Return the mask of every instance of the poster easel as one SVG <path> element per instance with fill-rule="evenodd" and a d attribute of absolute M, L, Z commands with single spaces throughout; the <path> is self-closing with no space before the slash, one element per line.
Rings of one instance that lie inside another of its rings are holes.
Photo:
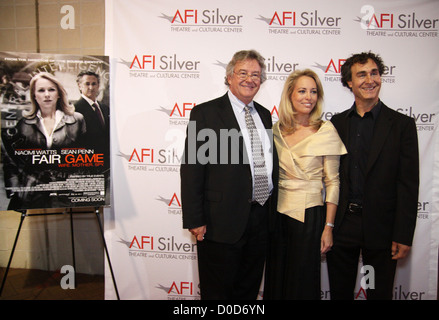
<path fill-rule="evenodd" d="M 17 232 L 8 262 L 2 282 L 0 289 L 0 296 L 1 296 L 11 264 L 20 233 L 24 219 L 27 217 L 51 215 L 70 214 L 70 226 L 71 236 L 72 252 L 73 266 L 75 271 L 76 269 L 75 253 L 74 244 L 73 215 L 74 214 L 78 214 L 93 213 L 89 211 L 83 211 L 75 212 L 70 208 L 62 212 L 46 213 L 28 213 L 27 210 L 16 210 L 21 213 L 20 221 Z M 111 273 L 112 279 L 118 301 L 120 299 L 114 275 L 107 247 L 103 229 L 101 221 L 99 215 L 99 207 L 95 207 L 94 212 L 96 216 L 98 222 L 99 228 L 103 243 L 105 252 Z"/>

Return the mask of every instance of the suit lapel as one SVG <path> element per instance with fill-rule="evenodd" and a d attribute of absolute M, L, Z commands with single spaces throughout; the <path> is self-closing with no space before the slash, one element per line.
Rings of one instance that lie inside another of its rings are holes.
<path fill-rule="evenodd" d="M 227 95 L 227 94 L 222 97 L 222 103 L 220 104 L 220 108 L 219 117 L 222 121 L 224 123 L 224 127 L 228 129 L 235 129 L 239 131 L 237 132 L 240 132 L 240 128 L 234 113 L 233 110 L 231 103 Z"/>
<path fill-rule="evenodd" d="M 350 113 L 346 112 L 345 116 L 344 114 L 345 119 L 344 120 L 339 122 L 339 126 L 338 131 L 340 137 L 345 146 L 348 148 L 349 144 L 349 127 L 350 129 L 349 123 L 350 123 L 348 114 Z M 345 165 L 341 166 L 342 169 L 345 177 L 348 177 L 349 167 L 349 162 L 350 155 L 349 152 L 346 156 L 342 157 L 343 161 Z"/>
<path fill-rule="evenodd" d="M 388 111 L 389 111 L 388 107 L 383 104 L 379 115 L 375 124 L 375 126 L 371 144 L 370 152 L 367 164 L 366 170 L 366 174 L 368 173 L 377 159 L 381 151 L 393 124 L 393 119 L 391 115 Z"/>
<path fill-rule="evenodd" d="M 344 121 L 340 121 L 340 127 L 338 131 L 340 137 L 345 145 L 348 146 L 349 144 L 349 122 L 350 124 L 349 118 L 349 114 L 347 111 L 345 115 L 344 114 L 345 119 Z"/>
<path fill-rule="evenodd" d="M 233 108 L 229 99 L 227 92 L 222 98 L 221 102 L 219 107 L 218 118 L 223 124 L 222 128 L 229 130 L 236 130 L 236 132 L 241 133 L 241 129 L 234 113 Z M 235 139 L 231 139 L 230 143 L 234 144 L 234 148 L 233 146 L 230 147 L 237 149 L 239 152 L 240 158 L 243 157 L 248 164 L 248 157 L 245 147 L 244 141 L 242 137 L 238 141 L 243 141 L 240 143 Z M 248 168 L 250 173 L 250 165 Z"/>

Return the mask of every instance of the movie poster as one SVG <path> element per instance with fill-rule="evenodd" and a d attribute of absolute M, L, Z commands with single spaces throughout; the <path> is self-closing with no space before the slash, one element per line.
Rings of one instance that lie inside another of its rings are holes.
<path fill-rule="evenodd" d="M 90 56 L 0 52 L 0 71 L 1 145 L 0 210 L 24 210 L 28 209 L 102 206 L 110 204 L 110 153 L 109 116 L 110 112 L 109 97 L 109 62 L 107 56 Z"/>

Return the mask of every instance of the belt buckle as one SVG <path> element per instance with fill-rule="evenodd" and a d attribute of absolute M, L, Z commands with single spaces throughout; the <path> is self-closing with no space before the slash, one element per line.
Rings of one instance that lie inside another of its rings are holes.
<path fill-rule="evenodd" d="M 348 208 L 349 212 L 352 213 L 360 213 L 362 210 L 362 206 L 358 204 L 354 203 L 349 203 Z"/>

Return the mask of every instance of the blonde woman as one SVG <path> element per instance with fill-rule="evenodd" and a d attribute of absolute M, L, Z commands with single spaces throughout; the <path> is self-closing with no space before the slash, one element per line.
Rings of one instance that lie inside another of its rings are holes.
<path fill-rule="evenodd" d="M 67 94 L 62 84 L 51 73 L 39 73 L 32 78 L 30 84 L 31 110 L 23 113 L 24 119 L 19 123 L 18 128 L 23 130 L 23 137 L 26 141 L 25 144 L 30 147 L 52 148 L 61 147 L 68 147 L 76 143 L 85 132 L 85 122 L 83 116 L 75 111 L 74 105 L 69 104 Z"/>
<path fill-rule="evenodd" d="M 294 71 L 286 80 L 279 107 L 279 120 L 273 127 L 273 135 L 279 158 L 279 190 L 277 210 L 277 225 L 270 242 L 270 254 L 268 259 L 264 298 L 269 299 L 320 299 L 320 267 L 321 255 L 327 252 L 332 246 L 332 231 L 339 194 L 339 177 L 338 172 L 340 155 L 345 154 L 346 149 L 332 124 L 321 120 L 322 108 L 324 94 L 320 79 L 311 69 Z"/>
<path fill-rule="evenodd" d="M 11 200 L 8 209 L 51 208 L 51 202 L 44 192 L 32 192 L 34 186 L 56 180 L 63 174 L 61 168 L 54 169 L 55 165 L 48 163 L 49 161 L 33 162 L 31 156 L 24 156 L 26 150 L 59 150 L 63 148 L 81 147 L 83 137 L 86 131 L 85 122 L 83 116 L 75 111 L 74 107 L 69 104 L 67 94 L 62 84 L 52 75 L 48 73 L 39 73 L 32 78 L 30 85 L 31 110 L 23 112 L 23 118 L 17 123 L 14 135 L 2 136 L 5 152 L 4 151 L 5 183 Z M 47 151 L 48 155 L 61 154 L 57 151 Z M 17 154 L 15 150 L 25 150 Z"/>

